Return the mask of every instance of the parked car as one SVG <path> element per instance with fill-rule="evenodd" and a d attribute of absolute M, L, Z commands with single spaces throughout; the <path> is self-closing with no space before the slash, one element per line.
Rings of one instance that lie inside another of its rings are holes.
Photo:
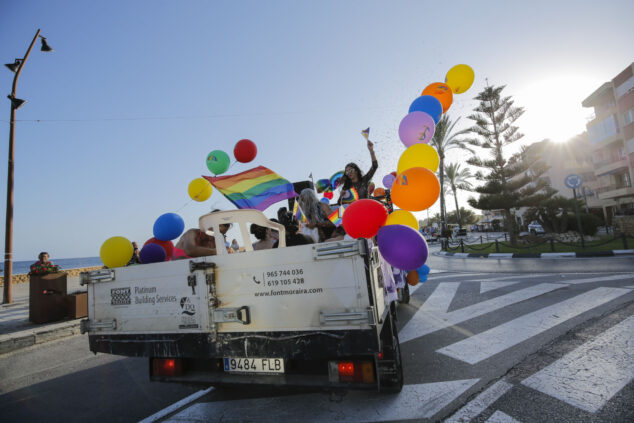
<path fill-rule="evenodd" d="M 528 230 L 531 234 L 535 235 L 540 234 L 544 234 L 545 232 L 542 226 L 536 221 L 532 221 L 528 226 Z"/>

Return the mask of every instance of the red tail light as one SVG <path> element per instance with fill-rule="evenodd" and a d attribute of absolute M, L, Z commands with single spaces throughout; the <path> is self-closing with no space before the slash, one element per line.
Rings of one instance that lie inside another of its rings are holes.
<path fill-rule="evenodd" d="M 179 376 L 183 374 L 182 363 L 182 359 L 172 359 L 170 358 L 166 359 L 152 358 L 152 376 L 156 376 L 169 377 Z"/>
<path fill-rule="evenodd" d="M 372 362 L 366 361 L 343 361 L 339 362 L 335 361 L 331 361 L 329 364 L 329 380 L 332 382 L 355 383 L 374 383 L 375 381 L 374 367 Z"/>

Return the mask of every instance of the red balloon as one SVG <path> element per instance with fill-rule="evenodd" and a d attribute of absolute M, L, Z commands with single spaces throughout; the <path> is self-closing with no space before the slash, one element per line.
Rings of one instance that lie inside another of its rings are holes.
<path fill-rule="evenodd" d="M 324 191 L 323 196 L 326 198 L 331 199 L 329 200 L 333 199 L 334 195 L 335 194 L 331 191 Z"/>
<path fill-rule="evenodd" d="M 166 259 L 164 260 L 168 261 L 172 259 L 173 254 L 174 244 L 170 241 L 163 241 L 154 237 L 149 239 L 144 243 L 144 246 L 151 243 L 156 244 L 160 246 L 164 249 L 166 254 Z"/>
<path fill-rule="evenodd" d="M 398 176 L 396 171 L 391 172 L 389 173 L 391 174 L 396 178 Z"/>
<path fill-rule="evenodd" d="M 234 151 L 234 155 L 237 161 L 243 163 L 247 163 L 251 161 L 256 157 L 257 153 L 257 147 L 254 142 L 248 139 L 242 139 L 235 144 Z"/>
<path fill-rule="evenodd" d="M 371 238 L 376 235 L 381 226 L 383 226 L 388 216 L 386 208 L 379 201 L 368 199 L 362 199 L 354 202 L 347 207 L 343 215 L 343 226 L 347 234 L 354 238 Z"/>

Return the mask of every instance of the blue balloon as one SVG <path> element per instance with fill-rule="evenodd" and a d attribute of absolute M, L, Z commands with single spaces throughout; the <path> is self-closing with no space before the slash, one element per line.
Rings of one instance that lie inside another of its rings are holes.
<path fill-rule="evenodd" d="M 321 202 L 327 204 L 329 204 L 329 199 L 325 197 L 321 198 L 323 199 L 320 199 Z"/>
<path fill-rule="evenodd" d="M 418 270 L 424 274 L 426 275 L 430 273 L 430 268 L 429 266 L 425 264 L 426 265 L 421 266 Z"/>
<path fill-rule="evenodd" d="M 428 276 L 426 275 L 421 275 L 419 272 L 419 283 L 423 283 L 427 281 Z"/>
<path fill-rule="evenodd" d="M 165 261 L 166 253 L 164 249 L 160 244 L 149 243 L 143 246 L 139 254 L 141 263 L 145 264 Z"/>
<path fill-rule="evenodd" d="M 185 224 L 182 218 L 178 215 L 174 213 L 165 213 L 156 220 L 153 227 L 153 233 L 155 238 L 164 241 L 170 241 L 180 236 L 183 232 Z"/>
<path fill-rule="evenodd" d="M 419 111 L 424 112 L 428 114 L 433 118 L 436 125 L 439 121 L 443 112 L 442 104 L 438 99 L 432 96 L 428 95 L 424 95 L 415 99 L 412 103 L 409 109 L 409 113 L 415 111 Z"/>

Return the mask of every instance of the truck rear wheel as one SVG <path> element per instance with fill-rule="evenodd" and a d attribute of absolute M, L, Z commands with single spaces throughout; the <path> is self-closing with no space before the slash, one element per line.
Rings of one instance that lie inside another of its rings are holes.
<path fill-rule="evenodd" d="M 379 391 L 385 393 L 397 393 L 401 392 L 403 384 L 403 373 L 400 346 L 395 324 L 390 313 L 384 325 L 382 333 L 383 354 L 383 358 L 378 360 L 378 369 Z"/>

